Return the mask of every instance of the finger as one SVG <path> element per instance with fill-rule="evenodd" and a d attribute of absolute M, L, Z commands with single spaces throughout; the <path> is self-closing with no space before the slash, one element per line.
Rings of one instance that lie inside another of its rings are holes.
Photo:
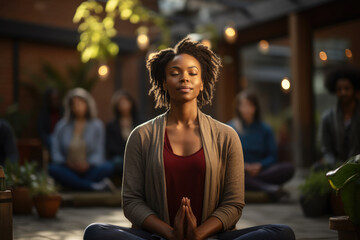
<path fill-rule="evenodd" d="M 191 217 L 195 218 L 195 216 L 193 212 L 191 207 L 187 207 L 189 208 L 189 213 L 191 216 Z"/>

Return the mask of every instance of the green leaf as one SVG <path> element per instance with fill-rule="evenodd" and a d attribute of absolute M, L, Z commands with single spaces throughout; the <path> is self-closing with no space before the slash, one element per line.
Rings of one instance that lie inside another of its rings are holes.
<path fill-rule="evenodd" d="M 106 12 L 111 12 L 115 10 L 119 4 L 119 0 L 109 0 L 107 3 L 105 8 Z"/>
<path fill-rule="evenodd" d="M 341 197 L 342 201 L 344 204 L 344 210 L 347 215 L 349 215 L 350 220 L 353 222 L 360 224 L 360 206 L 358 205 L 360 202 L 360 186 L 359 182 L 354 179 L 353 179 L 347 183 L 341 190 Z"/>
<path fill-rule="evenodd" d="M 335 170 L 333 171 L 328 172 L 326 175 L 332 188 L 336 190 L 338 190 L 342 188 L 347 182 L 354 178 L 359 178 L 360 176 L 360 166 L 359 161 L 360 155 L 351 158 L 345 163 Z"/>

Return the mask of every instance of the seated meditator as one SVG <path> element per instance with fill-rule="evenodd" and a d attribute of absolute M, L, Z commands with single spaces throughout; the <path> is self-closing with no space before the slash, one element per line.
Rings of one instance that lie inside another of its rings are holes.
<path fill-rule="evenodd" d="M 52 145 L 51 152 L 52 162 L 49 166 L 49 173 L 55 180 L 67 188 L 82 190 L 104 190 L 113 186 L 108 178 L 113 174 L 113 164 L 105 161 L 104 148 L 105 144 L 103 123 L 96 117 L 96 108 L 94 100 L 90 94 L 85 90 L 81 88 L 77 88 L 68 92 L 64 100 L 64 117 L 56 124 L 52 140 Z"/>
<path fill-rule="evenodd" d="M 115 174 L 122 177 L 123 169 L 123 161 L 126 143 L 127 139 L 131 132 L 138 123 L 136 107 L 135 102 L 128 92 L 123 90 L 119 90 L 114 93 L 111 102 L 112 108 L 115 118 L 106 125 L 106 155 L 107 159 L 113 163 L 115 168 Z"/>
<path fill-rule="evenodd" d="M 337 105 L 324 112 L 322 118 L 320 132 L 322 151 L 323 155 L 322 164 L 327 166 L 331 169 L 335 167 L 336 163 L 342 163 L 352 156 L 360 154 L 360 105 L 357 97 L 360 87 L 360 74 L 358 70 L 354 69 L 343 68 L 341 69 L 335 69 L 328 73 L 325 79 L 325 86 L 330 93 L 336 95 L 337 99 Z"/>
<path fill-rule="evenodd" d="M 174 47 L 160 51 L 147 61 L 147 67 L 149 71 L 151 87 L 150 93 L 154 95 L 157 107 L 166 107 L 168 111 L 135 128 L 130 135 L 125 150 L 123 186 L 123 205 L 124 215 L 134 224 L 132 228 L 97 223 L 89 225 L 84 234 L 84 240 L 121 239 L 176 239 L 181 240 L 206 239 L 212 236 L 212 239 L 295 239 L 293 231 L 285 225 L 266 225 L 238 230 L 233 230 L 240 217 L 244 206 L 244 174 L 242 149 L 239 137 L 233 129 L 200 112 L 202 106 L 211 102 L 221 63 L 220 59 L 206 46 L 185 38 Z"/>
<path fill-rule="evenodd" d="M 259 99 L 256 94 L 248 90 L 246 90 L 236 95 L 236 117 L 228 123 L 237 133 L 241 140 L 244 154 L 245 180 L 245 190 L 264 191 L 273 200 L 278 200 L 284 193 L 280 186 L 291 179 L 294 173 L 293 163 L 287 162 L 277 163 L 277 147 L 275 138 L 273 132 L 269 126 L 261 120 Z"/>

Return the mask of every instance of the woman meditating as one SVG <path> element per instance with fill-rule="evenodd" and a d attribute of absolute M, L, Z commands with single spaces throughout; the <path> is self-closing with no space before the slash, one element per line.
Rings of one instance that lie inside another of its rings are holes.
<path fill-rule="evenodd" d="M 83 235 L 85 240 L 100 239 L 174 239 L 178 240 L 207 239 L 295 239 L 293 231 L 289 227 L 282 225 L 267 225 L 238 230 L 233 230 L 240 217 L 244 206 L 244 171 L 242 147 L 237 133 L 231 128 L 202 113 L 199 109 L 204 105 L 210 103 L 213 97 L 214 89 L 221 65 L 220 59 L 210 50 L 203 45 L 185 38 L 176 45 L 174 49 L 164 49 L 147 61 L 151 86 L 150 93 L 154 95 L 157 107 L 164 107 L 168 109 L 165 113 L 135 128 L 128 139 L 125 154 L 123 185 L 123 207 L 125 216 L 133 223 L 132 229 L 106 224 L 90 224 Z"/>
<path fill-rule="evenodd" d="M 293 165 L 290 161 L 284 162 L 277 162 L 277 147 L 275 137 L 273 132 L 269 125 L 264 122 L 261 118 L 260 103 L 258 96 L 252 90 L 244 90 L 236 96 L 236 117 L 227 123 L 238 133 L 242 144 L 244 156 L 245 182 L 245 190 L 260 191 L 266 193 L 271 200 L 276 201 L 287 195 L 287 193 L 282 189 L 282 185 L 291 179 L 295 170 Z"/>
<path fill-rule="evenodd" d="M 113 164 L 105 161 L 104 148 L 104 130 L 103 123 L 96 116 L 96 105 L 92 96 L 84 89 L 80 88 L 76 88 L 69 91 L 65 97 L 64 102 L 65 115 L 56 125 L 52 139 L 52 163 L 48 166 L 49 174 L 64 187 L 77 190 L 95 190 L 99 191 L 109 189 L 116 190 L 112 183 L 107 177 L 111 177 L 113 170 Z"/>

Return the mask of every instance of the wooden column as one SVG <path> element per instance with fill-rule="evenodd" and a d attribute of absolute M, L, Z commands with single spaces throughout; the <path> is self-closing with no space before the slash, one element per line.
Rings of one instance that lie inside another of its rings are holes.
<path fill-rule="evenodd" d="M 229 44 L 225 42 L 221 42 L 219 46 L 217 53 L 222 59 L 222 63 L 223 67 L 220 71 L 220 77 L 219 81 L 216 86 L 215 98 L 212 103 L 216 106 L 216 118 L 222 122 L 226 122 L 230 120 L 234 115 L 234 109 L 233 105 L 234 101 L 236 95 L 239 90 L 239 74 L 238 70 L 239 66 L 238 57 L 238 46 L 235 44 Z"/>
<path fill-rule="evenodd" d="M 314 105 L 312 83 L 312 67 L 313 63 L 312 38 L 312 34 L 310 25 L 306 15 L 299 13 L 292 13 L 289 17 L 289 28 L 291 52 L 291 71 L 292 73 L 291 86 L 293 117 L 293 158 L 297 166 L 310 166 L 315 161 L 314 120 Z"/>

